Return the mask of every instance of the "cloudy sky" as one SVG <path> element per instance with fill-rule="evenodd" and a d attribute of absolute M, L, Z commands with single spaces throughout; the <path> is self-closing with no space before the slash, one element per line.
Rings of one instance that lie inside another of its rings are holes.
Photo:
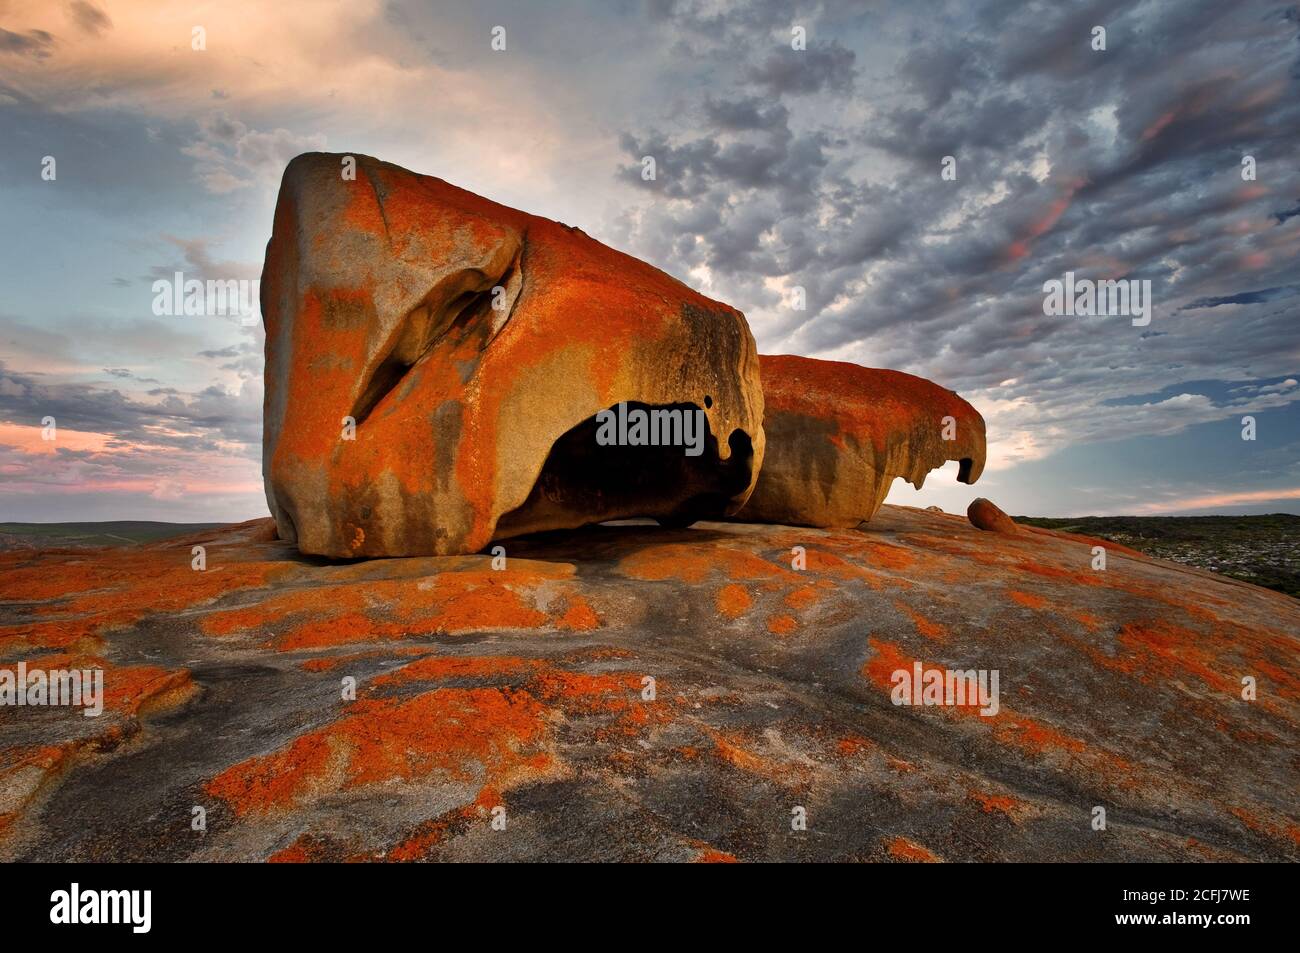
<path fill-rule="evenodd" d="M 152 282 L 160 276 L 251 280 L 259 275 L 280 173 L 290 157 L 307 150 L 368 153 L 582 229 L 745 311 L 763 353 L 795 353 L 907 370 L 958 390 L 986 416 L 990 464 L 976 490 L 954 484 L 955 464 L 918 491 L 897 482 L 889 501 L 959 510 L 978 492 L 1015 514 L 1300 512 L 1300 11 L 1272 2 L 703 2 L 672 0 L 536 3 L 76 0 L 0 1 L 0 520 L 147 519 L 232 521 L 266 514 L 260 472 L 262 333 L 234 317 L 155 316 Z M 1045 316 L 1042 285 L 1070 270 L 1080 277 L 1150 280 L 1154 304 L 1151 324 L 1137 328 L 1126 316 Z M 1255 417 L 1257 440 L 1241 440 L 1243 415 Z M 45 416 L 57 420 L 58 440 L 41 440 Z M 656 158 L 656 179 L 642 179 L 642 156 Z M 505 27 L 506 50 L 490 46 L 496 26 Z M 1105 27 L 1105 51 L 1093 49 L 1095 26 Z M 941 177 L 944 156 L 954 158 L 956 178 Z M 1254 157 L 1255 179 L 1243 179 L 1244 156 Z M 806 308 L 792 307 L 794 288 L 805 288 Z M 806 34 L 806 50 L 792 49 L 796 26 Z"/>

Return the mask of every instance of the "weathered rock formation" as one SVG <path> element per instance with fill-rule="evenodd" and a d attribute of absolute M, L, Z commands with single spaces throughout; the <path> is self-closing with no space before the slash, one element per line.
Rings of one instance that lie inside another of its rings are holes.
<path fill-rule="evenodd" d="M 263 467 L 268 501 L 280 535 L 305 553 L 339 557 L 467 553 L 496 538 L 629 516 L 651 516 L 673 524 L 733 513 L 748 497 L 763 457 L 762 399 L 753 337 L 739 311 L 704 297 L 649 265 L 606 247 L 576 229 L 499 205 L 439 180 L 358 155 L 354 180 L 344 178 L 345 156 L 314 153 L 294 158 L 284 174 L 260 289 L 267 337 Z M 681 447 L 600 446 L 595 439 L 597 414 L 623 402 L 641 409 L 701 411 L 709 429 L 702 454 L 689 457 Z"/>
<path fill-rule="evenodd" d="M 501 572 L 486 554 L 337 563 L 304 560 L 265 520 L 164 543 L 102 551 L 0 552 L 0 668 L 102 667 L 105 713 L 93 719 L 70 707 L 0 707 L 0 860 L 866 860 L 1077 861 L 1300 860 L 1296 753 L 1300 748 L 1300 601 L 1201 570 L 1113 550 L 1105 571 L 1092 570 L 1092 541 L 1061 533 L 983 534 L 961 517 L 887 505 L 858 532 L 706 521 L 682 532 L 647 526 L 597 527 L 515 541 Z M 1000 708 L 986 716 L 974 706 L 894 705 L 894 673 L 916 667 L 1000 672 Z M 791 805 L 808 808 L 809 831 L 791 832 Z M 207 546 L 207 571 L 191 570 L 192 544 Z M 1107 807 L 1107 831 L 1091 830 L 1094 805 Z M 193 806 L 206 808 L 206 833 L 191 829 Z M 1242 677 L 1257 679 L 1258 698 L 1242 699 Z M 342 678 L 356 679 L 356 700 L 341 697 Z M 505 831 L 491 829 L 497 807 L 510 819 Z M 792 547 L 807 551 L 804 569 L 791 566 Z"/>
<path fill-rule="evenodd" d="M 920 488 L 928 472 L 951 460 L 959 461 L 959 481 L 973 484 L 983 471 L 986 450 L 984 421 L 978 412 L 958 395 L 927 380 L 895 371 L 801 357 L 760 356 L 765 407 L 766 454 L 754 493 L 738 515 L 739 520 L 825 527 L 852 527 L 876 514 L 896 476 Z"/>
<path fill-rule="evenodd" d="M 967 510 L 967 516 L 972 525 L 979 529 L 992 532 L 1007 533 L 1015 533 L 1019 531 L 1017 524 L 1002 510 L 986 498 L 981 497 L 972 501 Z"/>

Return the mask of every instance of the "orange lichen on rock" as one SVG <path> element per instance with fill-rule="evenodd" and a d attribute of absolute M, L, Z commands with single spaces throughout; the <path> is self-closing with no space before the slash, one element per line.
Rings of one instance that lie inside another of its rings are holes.
<path fill-rule="evenodd" d="M 101 657 L 76 654 L 56 653 L 24 659 L 27 672 L 41 671 L 49 678 L 53 672 L 81 672 L 83 705 L 89 703 L 92 686 L 85 684 L 86 672 L 102 671 L 103 710 L 132 716 L 181 703 L 190 697 L 196 689 L 188 669 L 168 669 L 156 666 L 116 665 Z M 0 670 L 17 672 L 17 663 L 0 663 Z"/>
<path fill-rule="evenodd" d="M 640 549 L 623 559 L 619 566 L 620 571 L 630 578 L 654 581 L 670 579 L 697 585 L 716 572 L 733 581 L 780 580 L 793 581 L 799 578 L 797 573 L 745 550 L 707 544 L 682 542 L 648 546 Z"/>
<path fill-rule="evenodd" d="M 869 739 L 858 736 L 849 736 L 838 740 L 837 747 L 839 754 L 847 758 L 852 757 L 874 748 L 876 744 Z"/>
<path fill-rule="evenodd" d="M 723 761 L 742 772 L 759 777 L 779 786 L 788 787 L 806 783 L 810 771 L 808 763 L 791 761 L 782 757 L 768 756 L 758 752 L 742 732 L 726 731 L 703 727 L 704 733 L 713 741 L 715 754 Z"/>
<path fill-rule="evenodd" d="M 238 816 L 282 810 L 328 794 L 378 784 L 418 781 L 442 774 L 462 782 L 482 774 L 496 787 L 548 769 L 552 760 L 543 747 L 547 730 L 541 704 L 526 691 L 495 688 L 440 688 L 407 700 L 363 699 L 351 703 L 343 719 L 299 737 L 283 749 L 236 764 L 211 780 L 204 790 L 228 803 Z"/>
<path fill-rule="evenodd" d="M 0 837 L 21 815 L 23 810 L 32 802 L 51 779 L 63 770 L 79 746 L 76 742 L 62 745 L 44 745 L 12 747 L 0 751 Z"/>
<path fill-rule="evenodd" d="M 907 838 L 900 836 L 896 836 L 888 841 L 886 846 L 889 856 L 898 860 L 910 862 L 933 863 L 940 862 L 940 858 L 928 849 Z"/>
<path fill-rule="evenodd" d="M 1192 675 L 1212 689 L 1239 697 L 1241 682 L 1230 673 L 1223 671 L 1214 655 L 1206 648 L 1207 640 L 1190 629 L 1157 619 L 1131 623 L 1121 627 L 1118 642 L 1132 654 L 1114 661 L 1115 666 L 1130 672 L 1140 670 L 1169 679 L 1180 671 Z"/>
<path fill-rule="evenodd" d="M 724 586 L 717 592 L 716 603 L 719 613 L 725 617 L 733 620 L 738 618 L 748 611 L 752 605 L 752 599 L 747 589 L 743 586 L 733 583 Z"/>
<path fill-rule="evenodd" d="M 1018 799 L 1008 795 L 995 795 L 972 790 L 969 794 L 970 798 L 979 804 L 983 812 L 988 814 L 999 813 L 1013 820 L 1018 820 L 1025 812 L 1027 805 Z"/>
<path fill-rule="evenodd" d="M 600 618 L 588 602 L 580 596 L 573 595 L 568 597 L 566 608 L 556 621 L 557 627 L 568 631 L 584 632 L 596 630 L 600 625 Z"/>
<path fill-rule="evenodd" d="M 919 634 L 933 641 L 945 641 L 949 635 L 947 627 L 927 618 L 918 610 L 902 602 L 896 602 L 894 606 L 909 618 Z"/>
<path fill-rule="evenodd" d="M 375 686 L 382 686 L 427 681 L 438 681 L 456 678 L 498 678 L 529 674 L 539 669 L 544 664 L 537 660 L 506 656 L 431 656 L 404 665 L 393 671 L 377 677 L 370 683 Z"/>
<path fill-rule="evenodd" d="M 536 568 L 530 567 L 499 571 L 471 569 L 441 573 L 429 579 L 387 579 L 341 584 L 324 589 L 307 588 L 277 595 L 256 604 L 208 613 L 201 622 L 204 632 L 215 635 L 254 632 L 286 651 L 369 642 L 382 642 L 435 633 L 453 634 L 497 630 L 555 628 L 570 631 L 592 631 L 600 626 L 599 616 L 589 602 L 567 585 L 572 576 L 572 566 Z M 547 610 L 540 608 L 543 593 L 553 591 L 561 597 Z"/>
<path fill-rule="evenodd" d="M 528 690 L 545 703 L 572 715 L 625 712 L 636 706 L 641 706 L 642 676 L 634 673 L 591 674 L 558 668 L 547 668 L 527 683 Z M 666 691 L 662 685 L 656 691 Z"/>
<path fill-rule="evenodd" d="M 767 621 L 767 627 L 770 632 L 779 635 L 787 635 L 798 629 L 798 623 L 793 617 L 787 614 L 780 614 L 769 617 Z"/>
<path fill-rule="evenodd" d="M 797 610 L 805 610 L 817 602 L 823 594 L 814 586 L 801 586 L 786 594 L 783 601 L 787 607 Z"/>
<path fill-rule="evenodd" d="M 752 521 L 825 527 L 851 527 L 875 515 L 895 478 L 902 477 L 920 489 L 928 472 L 953 459 L 960 462 L 958 480 L 973 484 L 982 472 L 986 453 L 984 420 L 971 405 L 954 393 L 921 378 L 895 371 L 866 368 L 848 363 L 789 356 L 760 356 L 765 406 L 766 456 L 754 491 L 737 518 Z"/>
<path fill-rule="evenodd" d="M 709 848 L 705 848 L 700 851 L 695 858 L 694 862 L 699 863 L 740 863 L 734 855 L 727 852 Z"/>
<path fill-rule="evenodd" d="M 965 717 L 973 722 L 987 725 L 994 740 L 1034 755 L 1053 753 L 1067 756 L 1083 754 L 1123 782 L 1128 782 L 1132 765 L 1109 752 L 1091 749 L 1083 741 L 1003 705 L 995 712 L 985 714 L 980 701 L 967 697 L 965 703 L 919 706 L 922 710 L 933 707 L 946 714 Z M 878 639 L 873 636 L 867 640 L 873 654 L 863 666 L 862 673 L 868 680 L 884 691 L 892 692 L 895 686 L 895 674 L 901 672 L 911 679 L 917 659 L 910 657 L 894 643 Z M 945 668 L 920 661 L 922 675 L 932 672 L 947 673 Z"/>
<path fill-rule="evenodd" d="M 1047 600 L 1041 596 L 1016 590 L 1009 590 L 1008 595 L 1011 600 L 1024 607 L 1039 610 L 1044 609 L 1047 605 Z"/>
<path fill-rule="evenodd" d="M 283 565 L 245 560 L 236 552 L 224 559 L 222 549 L 209 552 L 207 570 L 192 570 L 190 550 L 158 544 L 114 550 L 110 556 L 59 553 L 46 555 L 34 563 L 31 554 L 0 553 L 0 602 L 36 603 L 28 608 L 35 620 L 0 626 L 0 640 L 11 638 L 33 647 L 94 650 L 107 632 L 137 623 L 148 616 L 195 608 L 236 590 L 262 587 L 289 570 Z"/>

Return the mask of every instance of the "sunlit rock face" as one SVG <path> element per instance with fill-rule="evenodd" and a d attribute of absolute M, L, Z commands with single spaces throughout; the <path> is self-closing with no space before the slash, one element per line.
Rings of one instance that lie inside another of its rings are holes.
<path fill-rule="evenodd" d="M 1003 533 L 1014 533 L 1018 532 L 1017 524 L 1002 510 L 988 499 L 980 497 L 972 501 L 967 510 L 968 519 L 976 528 L 987 531 Z"/>
<path fill-rule="evenodd" d="M 765 406 L 766 451 L 763 467 L 753 493 L 737 518 L 741 520 L 824 527 L 851 527 L 874 516 L 898 476 L 920 489 L 928 472 L 951 460 L 959 461 L 959 481 L 974 484 L 985 466 L 985 426 L 982 416 L 959 395 L 927 380 L 895 371 L 801 357 L 763 355 L 760 359 Z"/>
<path fill-rule="evenodd" d="M 305 553 L 341 557 L 466 553 L 480 550 L 493 539 L 623 517 L 648 516 L 673 524 L 734 513 L 750 494 L 764 455 L 763 404 L 754 340 L 741 313 L 566 225 L 504 207 L 437 179 L 357 155 L 354 178 L 347 177 L 349 156 L 313 153 L 292 160 L 282 182 L 260 290 L 267 339 L 263 466 L 268 502 L 280 535 Z M 698 456 L 680 446 L 608 446 L 598 441 L 596 415 L 620 405 L 695 414 L 708 431 Z"/>

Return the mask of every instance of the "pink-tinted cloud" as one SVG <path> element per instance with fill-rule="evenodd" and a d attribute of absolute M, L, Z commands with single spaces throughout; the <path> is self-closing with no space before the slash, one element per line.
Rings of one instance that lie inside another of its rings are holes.
<path fill-rule="evenodd" d="M 1142 505 L 1136 508 L 1138 513 L 1143 514 L 1173 513 L 1205 509 L 1216 509 L 1254 503 L 1300 499 L 1300 487 L 1286 489 L 1228 492 L 1204 495 L 1173 500 L 1168 500 Z"/>

